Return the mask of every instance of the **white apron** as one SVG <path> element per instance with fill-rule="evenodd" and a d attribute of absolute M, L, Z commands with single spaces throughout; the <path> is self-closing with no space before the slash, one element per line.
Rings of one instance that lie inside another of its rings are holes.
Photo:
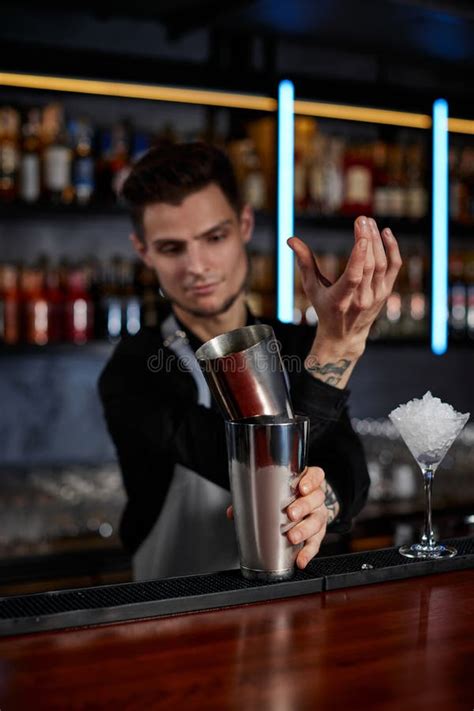
<path fill-rule="evenodd" d="M 176 464 L 170 486 L 161 511 L 153 528 L 133 557 L 133 575 L 134 581 L 212 572 L 240 567 L 234 524 L 226 518 L 226 509 L 231 503 L 231 493 L 180 464 Z M 198 388 L 198 404 L 210 408 L 211 395 L 196 358 L 183 332 L 179 330 L 175 317 L 171 314 L 160 326 L 164 344 L 171 349 L 190 372 Z"/>

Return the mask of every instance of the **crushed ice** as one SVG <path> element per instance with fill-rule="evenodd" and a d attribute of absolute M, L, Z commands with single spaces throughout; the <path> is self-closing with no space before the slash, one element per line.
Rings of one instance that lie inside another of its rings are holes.
<path fill-rule="evenodd" d="M 415 458 L 420 464 L 435 465 L 439 464 L 470 417 L 470 413 L 463 414 L 458 412 L 450 405 L 435 397 L 434 398 L 429 390 L 421 399 L 414 399 L 395 408 L 388 416 L 397 429 Z"/>

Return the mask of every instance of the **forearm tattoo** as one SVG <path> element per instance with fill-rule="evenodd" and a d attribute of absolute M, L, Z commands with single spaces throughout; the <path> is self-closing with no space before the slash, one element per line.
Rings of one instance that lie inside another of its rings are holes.
<path fill-rule="evenodd" d="M 351 360 L 345 359 L 341 359 L 333 363 L 329 362 L 329 363 L 322 364 L 315 358 L 309 357 L 306 362 L 306 369 L 324 382 L 331 385 L 337 385 L 348 368 L 351 364 Z"/>
<path fill-rule="evenodd" d="M 325 480 L 323 483 L 323 488 L 325 495 L 325 505 L 328 511 L 328 518 L 327 523 L 328 525 L 334 521 L 339 514 L 340 506 L 337 497 L 332 488 L 330 484 Z"/>

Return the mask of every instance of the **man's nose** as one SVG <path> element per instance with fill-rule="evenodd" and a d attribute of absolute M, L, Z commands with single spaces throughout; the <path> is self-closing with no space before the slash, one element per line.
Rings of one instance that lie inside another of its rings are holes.
<path fill-rule="evenodd" d="M 199 243 L 190 245 L 187 251 L 186 258 L 186 269 L 188 273 L 195 275 L 199 275 L 204 274 L 207 268 L 203 252 Z"/>

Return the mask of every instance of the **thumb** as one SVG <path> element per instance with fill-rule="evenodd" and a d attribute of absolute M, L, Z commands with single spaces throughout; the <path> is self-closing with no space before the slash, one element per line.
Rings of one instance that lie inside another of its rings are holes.
<path fill-rule="evenodd" d="M 331 286 L 331 282 L 323 275 L 319 268 L 315 257 L 309 246 L 298 237 L 292 237 L 287 240 L 288 246 L 293 250 L 302 276 L 304 287 L 316 288 L 320 285 L 327 287 Z"/>
<path fill-rule="evenodd" d="M 287 240 L 287 244 L 293 251 L 297 261 L 300 271 L 312 270 L 312 253 L 308 246 L 299 238 L 293 236 Z"/>
<path fill-rule="evenodd" d="M 233 508 L 231 504 L 227 509 L 226 511 L 226 515 L 229 520 L 232 520 L 233 518 Z"/>

